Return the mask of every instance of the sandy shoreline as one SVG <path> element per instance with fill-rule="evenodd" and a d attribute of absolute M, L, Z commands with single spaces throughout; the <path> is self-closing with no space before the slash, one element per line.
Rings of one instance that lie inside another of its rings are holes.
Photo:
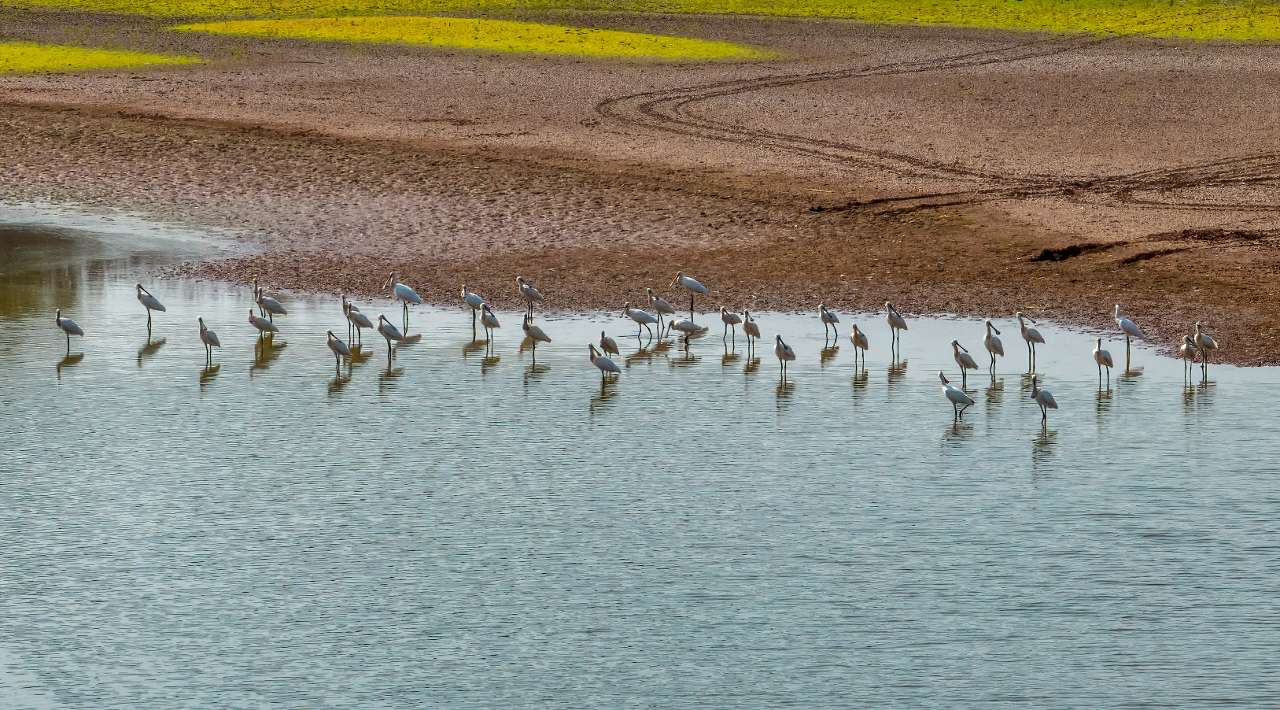
<path fill-rule="evenodd" d="M 551 310 L 615 309 L 641 300 L 645 285 L 665 291 L 677 269 L 695 274 L 714 289 L 698 308 L 812 311 L 820 301 L 845 310 L 874 311 L 891 299 L 905 312 L 1009 317 L 1015 309 L 1067 324 L 1110 330 L 1110 307 L 1119 301 L 1156 341 L 1172 345 L 1197 319 L 1211 324 L 1225 345 L 1221 358 L 1240 364 L 1280 364 L 1277 202 L 1280 160 L 1268 147 L 1278 136 L 1277 96 L 1227 83 L 1244 67 L 1268 87 L 1277 51 L 1267 47 L 1172 45 L 1127 40 L 1100 44 L 992 33 L 817 24 L 807 43 L 786 34 L 795 54 L 785 63 L 703 67 L 623 65 L 379 49 L 360 54 L 274 42 L 248 43 L 248 57 L 186 73 L 158 71 L 59 77 L 0 77 L 0 129 L 25 138 L 0 145 L 0 194 L 13 199 L 64 200 L 128 208 L 176 222 L 237 230 L 251 255 L 182 267 L 181 275 L 247 281 L 255 275 L 276 288 L 369 294 L 393 268 L 434 302 L 451 303 L 464 282 L 504 307 L 516 304 L 513 276 L 523 274 L 547 292 Z M 891 62 L 924 62 L 968 52 L 988 52 L 990 63 L 880 77 L 865 70 Z M 757 18 L 714 24 L 716 37 L 758 43 L 792 25 Z M 52 33 L 45 13 L 15 13 L 33 33 Z M 144 21 L 115 18 L 102 32 L 151 31 Z M 427 95 L 402 95 L 412 76 L 431 83 Z M 231 46 L 195 36 L 154 43 L 208 42 L 207 50 Z M 1171 106 L 1182 112 L 1174 122 L 1152 112 Z M 1225 117 L 1216 104 L 1234 100 L 1236 115 Z M 1044 140 L 1043 126 L 1056 125 L 1059 140 Z"/>

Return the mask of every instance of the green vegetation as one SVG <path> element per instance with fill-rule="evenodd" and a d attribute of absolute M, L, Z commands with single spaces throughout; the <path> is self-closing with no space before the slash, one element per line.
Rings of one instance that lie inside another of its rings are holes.
<path fill-rule="evenodd" d="M 333 41 L 421 45 L 498 52 L 550 54 L 668 60 L 764 59 L 775 55 L 752 47 L 726 42 L 671 36 L 503 20 L 439 17 L 383 16 L 269 20 L 245 20 L 179 25 L 174 30 L 245 36 Z"/>
<path fill-rule="evenodd" d="M 76 46 L 41 44 L 26 42 L 0 42 L 0 74 L 19 73 L 67 72 L 101 69 L 129 68 L 153 65 L 175 65 L 197 63 L 199 59 L 192 57 L 125 51 L 85 48 Z"/>
<path fill-rule="evenodd" d="M 176 17 L 284 17 L 459 13 L 502 13 L 553 10 L 739 14 L 841 18 L 873 23 L 904 23 L 1061 32 L 1107 33 L 1114 32 L 1200 39 L 1247 40 L 1280 40 L 1280 3 L 1275 0 L 2 0 L 7 4 L 67 8 Z"/>

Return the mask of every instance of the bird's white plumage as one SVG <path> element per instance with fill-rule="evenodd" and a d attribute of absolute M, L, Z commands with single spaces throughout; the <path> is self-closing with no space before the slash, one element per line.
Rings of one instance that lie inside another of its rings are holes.
<path fill-rule="evenodd" d="M 1193 342 L 1200 351 L 1217 350 L 1219 346 L 1215 339 L 1206 332 L 1203 331 L 1201 322 L 1196 322 L 1193 338 Z"/>
<path fill-rule="evenodd" d="M 517 276 L 516 280 L 519 292 L 524 299 L 529 303 L 540 302 L 543 300 L 544 296 L 533 284 L 527 281 L 521 276 Z"/>
<path fill-rule="evenodd" d="M 381 334 L 388 340 L 397 341 L 404 341 L 404 336 L 398 328 L 387 320 L 384 315 L 380 315 L 377 330 Z"/>
<path fill-rule="evenodd" d="M 624 315 L 637 323 L 641 325 L 647 325 L 656 324 L 658 321 L 655 316 L 641 309 L 632 308 L 629 303 L 624 305 Z"/>
<path fill-rule="evenodd" d="M 1113 368 L 1113 358 L 1109 351 L 1101 348 L 1101 338 L 1098 338 L 1092 354 L 1096 364 L 1101 367 Z"/>
<path fill-rule="evenodd" d="M 211 347 L 221 347 L 219 339 L 215 332 L 207 328 L 202 318 L 198 318 L 200 338 L 205 345 Z"/>
<path fill-rule="evenodd" d="M 165 312 L 166 308 L 156 297 L 145 290 L 141 284 L 136 284 L 136 296 L 138 300 L 146 309 L 161 312 Z"/>
<path fill-rule="evenodd" d="M 837 324 L 840 322 L 837 314 L 828 308 L 823 304 L 819 304 L 819 313 L 821 322 L 832 325 Z"/>
<path fill-rule="evenodd" d="M 857 324 L 853 324 L 850 333 L 850 340 L 853 346 L 858 349 L 865 350 L 869 349 L 869 341 L 867 335 L 861 330 Z"/>
<path fill-rule="evenodd" d="M 1024 340 L 1029 343 L 1044 344 L 1046 340 L 1037 329 L 1027 326 L 1026 322 L 1028 319 L 1020 312 L 1015 314 L 1019 322 L 1020 332 Z"/>
<path fill-rule="evenodd" d="M 351 352 L 347 344 L 343 341 L 335 336 L 332 332 L 327 332 L 327 342 L 328 346 L 337 356 L 350 357 Z"/>
<path fill-rule="evenodd" d="M 498 319 L 486 303 L 482 308 L 481 322 L 484 327 L 490 329 L 496 329 L 501 327 Z"/>
<path fill-rule="evenodd" d="M 952 341 L 953 351 L 953 357 L 957 364 L 962 370 L 973 369 L 977 369 L 978 365 L 972 357 L 957 341 Z"/>
<path fill-rule="evenodd" d="M 73 319 L 62 317 L 59 309 L 56 319 L 56 323 L 59 328 L 69 335 L 84 336 L 84 331 Z"/>
<path fill-rule="evenodd" d="M 590 351 L 590 359 L 593 365 L 603 373 L 618 374 L 621 370 L 613 360 L 597 351 L 594 345 L 589 345 Z"/>
<path fill-rule="evenodd" d="M 905 319 L 890 302 L 886 302 L 885 306 L 887 313 L 886 320 L 891 329 L 896 330 L 910 330 Z"/>
<path fill-rule="evenodd" d="M 273 315 L 287 315 L 287 309 L 276 299 L 265 295 L 263 289 L 259 288 L 256 295 L 256 303 L 265 311 Z"/>
<path fill-rule="evenodd" d="M 686 318 L 679 318 L 670 323 L 669 328 L 688 335 L 696 334 L 705 331 L 706 328 L 698 325 L 694 322 Z"/>
<path fill-rule="evenodd" d="M 720 312 L 721 321 L 726 325 L 737 325 L 743 322 L 741 317 L 736 313 L 728 310 L 721 305 Z"/>
<path fill-rule="evenodd" d="M 678 272 L 676 277 L 673 283 L 677 283 L 681 286 L 694 293 L 704 295 L 708 293 L 709 289 L 695 278 L 691 276 L 686 275 L 682 272 Z"/>
<path fill-rule="evenodd" d="M 984 338 L 984 347 L 990 354 L 998 356 L 1004 356 L 1005 354 L 999 332 L 989 319 L 986 323 L 986 334 Z"/>
<path fill-rule="evenodd" d="M 530 319 L 526 316 L 522 324 L 522 329 L 526 336 L 536 342 L 551 342 L 551 339 L 542 328 L 532 323 Z"/>
<path fill-rule="evenodd" d="M 1116 304 L 1114 308 L 1114 318 L 1117 325 L 1124 334 L 1132 338 L 1142 338 L 1144 337 L 1141 331 L 1134 321 L 1121 315 L 1120 305 Z"/>
<path fill-rule="evenodd" d="M 350 322 L 360 328 L 373 328 L 374 326 L 371 320 L 354 305 L 349 303 L 348 306 L 347 317 Z"/>
<path fill-rule="evenodd" d="M 665 315 L 671 315 L 676 313 L 675 308 L 667 301 L 655 293 L 652 288 L 646 288 L 647 295 L 652 306 L 657 313 Z"/>
<path fill-rule="evenodd" d="M 620 352 L 617 342 L 612 338 L 606 335 L 605 331 L 602 331 L 599 343 L 601 350 L 606 354 L 613 354 L 618 355 Z"/>
<path fill-rule="evenodd" d="M 757 339 L 761 337 L 761 331 L 758 324 L 750 315 L 748 311 L 743 311 L 743 329 L 745 334 L 751 338 L 755 338 Z"/>
<path fill-rule="evenodd" d="M 1184 335 L 1181 343 L 1178 348 L 1178 353 L 1181 358 L 1185 360 L 1194 360 L 1198 351 L 1197 347 L 1192 336 L 1188 335 Z"/>
<path fill-rule="evenodd" d="M 465 304 L 474 310 L 481 310 L 486 303 L 482 296 L 474 292 L 468 290 L 467 285 L 463 284 L 461 292 L 461 299 Z"/>
<path fill-rule="evenodd" d="M 785 343 L 779 334 L 775 340 L 775 355 L 779 361 L 786 362 L 794 361 L 796 358 L 794 351 L 791 346 Z"/>
<path fill-rule="evenodd" d="M 270 332 L 274 333 L 279 331 L 278 327 L 268 320 L 257 315 L 250 309 L 248 322 L 261 332 Z"/>
<path fill-rule="evenodd" d="M 950 383 L 942 372 L 938 372 L 942 384 L 945 397 L 954 405 L 972 406 L 975 402 L 970 396 L 961 389 Z"/>

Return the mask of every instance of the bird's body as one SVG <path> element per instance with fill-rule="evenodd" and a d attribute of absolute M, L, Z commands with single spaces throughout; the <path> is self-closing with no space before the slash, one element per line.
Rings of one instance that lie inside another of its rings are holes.
<path fill-rule="evenodd" d="M 1202 369 L 1205 378 L 1207 378 L 1207 367 L 1209 359 L 1209 351 L 1218 349 L 1219 345 L 1213 337 L 1203 330 L 1202 322 L 1196 321 L 1192 340 L 1200 354 Z"/>
<path fill-rule="evenodd" d="M 387 343 L 388 351 L 388 368 L 390 368 L 393 355 L 392 341 L 401 342 L 405 341 L 405 335 L 383 315 L 380 313 L 377 327 L 377 331 L 384 336 Z"/>
<path fill-rule="evenodd" d="M 373 329 L 374 325 L 367 315 L 363 314 L 355 304 L 346 300 L 343 295 L 343 302 L 344 312 L 349 324 L 349 326 L 356 341 L 362 343 L 362 329 Z"/>
<path fill-rule="evenodd" d="M 652 339 L 653 333 L 651 326 L 660 322 L 658 318 L 644 310 L 632 308 L 628 301 L 624 306 L 623 315 L 632 320 L 637 324 L 637 338 L 639 339 L 643 330 L 648 330 Z"/>
<path fill-rule="evenodd" d="M 669 324 L 669 328 L 683 334 L 687 340 L 690 336 L 703 332 L 706 329 L 696 324 L 691 319 L 679 318 L 674 320 Z"/>
<path fill-rule="evenodd" d="M 855 370 L 858 366 L 858 360 L 860 350 L 865 368 L 865 358 L 866 352 L 869 348 L 869 339 L 865 332 L 861 331 L 856 323 L 851 326 L 850 340 L 853 347 L 855 358 Z"/>
<path fill-rule="evenodd" d="M 136 296 L 138 300 L 144 307 L 147 313 L 147 322 L 148 334 L 150 334 L 152 323 L 152 311 L 165 312 L 166 308 L 159 300 L 142 286 L 139 282 L 136 286 Z"/>
<path fill-rule="evenodd" d="M 256 315 L 250 308 L 248 322 L 258 330 L 260 335 L 268 333 L 275 333 L 279 332 L 279 328 L 266 318 Z"/>
<path fill-rule="evenodd" d="M 606 335 L 605 331 L 601 331 L 601 335 L 599 343 L 600 350 L 606 354 L 620 355 L 620 351 L 617 342 L 612 338 Z"/>
<path fill-rule="evenodd" d="M 532 323 L 532 316 L 526 313 L 522 321 L 522 330 L 527 338 L 531 341 L 532 345 L 534 361 L 536 365 L 536 347 L 539 342 L 551 343 L 551 339 L 542 328 Z"/>
<path fill-rule="evenodd" d="M 532 317 L 535 303 L 541 302 L 544 298 L 543 294 L 530 282 L 526 280 L 521 276 L 517 276 L 516 279 L 517 288 L 522 298 L 526 301 L 527 307 L 527 314 Z"/>
<path fill-rule="evenodd" d="M 742 323 L 742 317 L 736 313 L 728 310 L 722 305 L 720 308 L 720 317 L 724 326 L 725 331 L 724 335 L 727 336 L 731 330 L 736 334 L 736 326 Z"/>
<path fill-rule="evenodd" d="M 1109 351 L 1102 348 L 1102 339 L 1098 337 L 1092 355 L 1098 368 L 1099 378 L 1099 385 L 1101 388 L 1102 382 L 1102 370 L 1106 367 L 1107 375 L 1107 383 L 1109 388 L 1109 382 L 1110 372 L 1113 367 L 1113 359 Z"/>
<path fill-rule="evenodd" d="M 820 319 L 824 326 L 824 338 L 833 336 L 838 338 L 838 331 L 836 327 L 840 322 L 837 314 L 820 303 L 818 306 L 818 312 Z"/>
<path fill-rule="evenodd" d="M 984 346 L 990 357 L 990 370 L 994 378 L 997 357 L 1003 357 L 1005 353 L 1002 342 L 999 336 L 1000 332 L 989 319 L 985 322 L 986 334 L 984 338 Z"/>
<path fill-rule="evenodd" d="M 659 337 L 663 337 L 662 332 L 662 320 L 663 316 L 673 316 L 676 312 L 673 306 L 667 301 L 655 293 L 652 288 L 645 288 L 650 304 L 657 315 L 659 330 Z"/>
<path fill-rule="evenodd" d="M 287 315 L 287 309 L 283 306 L 281 302 L 274 298 L 266 295 L 264 288 L 260 287 L 256 278 L 253 283 L 254 287 L 254 299 L 259 308 L 259 316 L 266 316 L 268 320 L 273 320 L 274 315 Z"/>
<path fill-rule="evenodd" d="M 891 330 L 891 350 L 896 353 L 900 345 L 901 332 L 909 329 L 908 325 L 905 319 L 889 301 L 885 303 L 886 313 L 886 320 Z"/>
<path fill-rule="evenodd" d="M 775 355 L 779 361 L 780 365 L 781 378 L 785 381 L 786 375 L 787 363 L 794 361 L 796 356 L 792 348 L 784 342 L 780 335 L 777 335 L 775 339 Z"/>
<path fill-rule="evenodd" d="M 1031 384 L 1031 393 L 1030 398 L 1038 404 L 1042 411 L 1042 422 L 1047 423 L 1047 409 L 1058 409 L 1058 405 L 1054 397 L 1050 391 L 1038 387 L 1038 377 L 1033 374 Z"/>
<path fill-rule="evenodd" d="M 1020 311 L 1014 314 L 1019 322 L 1020 333 L 1026 344 L 1028 349 L 1028 372 L 1035 372 L 1035 346 L 1038 344 L 1045 344 L 1045 339 L 1037 329 L 1027 325 L 1028 320 L 1034 325 L 1035 321 L 1025 316 Z"/>
<path fill-rule="evenodd" d="M 1130 368 L 1131 339 L 1136 338 L 1140 339 L 1144 337 L 1141 331 L 1134 321 L 1121 315 L 1121 309 L 1119 304 L 1115 304 L 1114 309 L 1114 319 L 1118 327 L 1125 336 L 1126 353 L 1125 364 L 1126 364 L 1125 371 L 1128 372 Z"/>
<path fill-rule="evenodd" d="M 751 347 L 754 341 L 761 337 L 761 331 L 757 322 L 753 319 L 748 311 L 743 311 L 743 330 L 748 339 L 748 346 Z"/>
<path fill-rule="evenodd" d="M 397 280 L 395 272 L 391 272 L 383 285 L 383 290 L 390 289 L 393 302 L 400 301 L 403 306 L 403 335 L 408 333 L 408 317 L 410 305 L 421 305 L 423 301 L 419 294 L 410 286 Z M 381 325 L 378 329 L 381 333 Z"/>
<path fill-rule="evenodd" d="M 482 313 L 480 319 L 481 324 L 486 330 L 486 334 L 488 338 L 492 338 L 492 330 L 500 328 L 500 322 L 487 303 L 482 308 Z"/>
<path fill-rule="evenodd" d="M 967 372 L 970 368 L 976 370 L 978 366 L 976 362 L 965 348 L 954 339 L 951 344 L 953 348 L 953 357 L 955 361 L 960 368 L 962 373 L 962 388 L 967 387 Z"/>
<path fill-rule="evenodd" d="M 336 370 L 340 378 L 341 374 L 341 362 L 342 358 L 351 358 L 351 351 L 348 345 L 336 336 L 332 331 L 327 331 L 327 344 L 330 350 L 334 353 Z"/>
<path fill-rule="evenodd" d="M 214 347 L 221 347 L 220 340 L 214 331 L 208 329 L 202 317 L 198 317 L 199 331 L 199 335 L 206 351 L 206 365 L 212 365 L 212 360 L 211 349 Z"/>
<path fill-rule="evenodd" d="M 1191 370 L 1196 356 L 1199 351 L 1191 335 L 1184 335 L 1182 340 L 1178 348 L 1178 353 L 1184 364 L 1184 378 L 1189 376 Z"/>
<path fill-rule="evenodd" d="M 961 419 L 964 411 L 974 404 L 974 400 L 967 393 L 951 384 L 943 372 L 939 371 L 939 377 L 943 387 L 944 396 L 953 404 L 953 411 L 955 419 Z"/>
<path fill-rule="evenodd" d="M 63 331 L 66 337 L 67 353 L 69 353 L 69 338 L 73 335 L 82 337 L 84 333 L 83 329 L 72 319 L 62 317 L 60 309 L 56 309 L 55 322 L 58 328 Z"/>
<path fill-rule="evenodd" d="M 469 291 L 467 285 L 463 283 L 460 296 L 463 303 L 471 309 L 472 318 L 473 340 L 478 317 L 486 303 L 482 296 L 476 293 Z"/>
<path fill-rule="evenodd" d="M 598 352 L 593 344 L 589 344 L 590 360 L 593 365 L 600 370 L 603 378 L 611 374 L 620 374 L 620 369 L 614 361 L 605 355 Z"/>
<path fill-rule="evenodd" d="M 704 295 L 708 293 L 709 289 L 695 278 L 687 275 L 679 271 L 673 280 L 672 285 L 679 285 L 689 291 L 690 295 L 690 301 L 689 320 L 693 320 L 694 314 L 694 300 L 696 295 Z"/>

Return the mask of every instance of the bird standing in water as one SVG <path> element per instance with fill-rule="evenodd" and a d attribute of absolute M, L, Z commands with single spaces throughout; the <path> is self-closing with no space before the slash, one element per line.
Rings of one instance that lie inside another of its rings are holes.
<path fill-rule="evenodd" d="M 1028 372 L 1035 372 L 1035 344 L 1044 344 L 1045 340 L 1038 330 L 1027 326 L 1028 321 L 1035 325 L 1035 321 L 1026 316 L 1021 311 L 1014 313 L 1019 322 L 1020 332 L 1022 337 L 1026 343 L 1028 350 Z"/>
<path fill-rule="evenodd" d="M 646 293 L 650 303 L 657 315 L 659 330 L 659 338 L 663 337 L 662 326 L 662 322 L 663 316 L 673 316 L 676 312 L 673 306 L 667 301 L 655 293 L 652 288 L 646 288 Z"/>
<path fill-rule="evenodd" d="M 855 322 L 852 326 L 850 338 L 853 347 L 855 358 L 855 372 L 858 368 L 859 350 L 861 353 L 863 367 L 865 367 L 865 358 L 866 352 L 869 348 L 869 341 L 867 336 Z"/>
<path fill-rule="evenodd" d="M 551 343 L 551 339 L 542 328 L 532 323 L 532 316 L 526 313 L 522 322 L 522 329 L 527 338 L 532 342 L 532 356 L 533 362 L 536 366 L 536 349 L 539 342 Z"/>
<path fill-rule="evenodd" d="M 887 313 L 886 320 L 891 329 L 891 352 L 895 354 L 899 352 L 900 348 L 900 333 L 909 329 L 905 319 L 890 302 L 886 301 L 885 306 Z"/>
<path fill-rule="evenodd" d="M 689 320 L 694 320 L 694 300 L 696 295 L 704 295 L 708 293 L 708 288 L 693 277 L 686 275 L 682 272 L 678 272 L 672 282 L 672 286 L 678 284 L 688 290 L 690 294 Z"/>
<path fill-rule="evenodd" d="M 341 378 L 341 364 L 342 358 L 351 358 L 351 352 L 348 345 L 340 339 L 331 331 L 327 331 L 327 344 L 335 356 L 335 367 L 337 376 Z"/>
<path fill-rule="evenodd" d="M 152 311 L 165 312 L 166 308 L 160 301 L 139 283 L 136 283 L 136 296 L 138 300 L 145 308 L 147 315 L 147 330 L 149 336 L 152 329 Z"/>
<path fill-rule="evenodd" d="M 965 410 L 974 404 L 974 400 L 960 388 L 958 388 L 951 384 L 942 371 L 938 372 L 943 388 L 944 395 L 953 405 L 954 420 L 960 420 Z"/>
<path fill-rule="evenodd" d="M 962 372 L 962 389 L 967 387 L 967 370 L 972 369 L 976 370 L 978 366 L 976 362 L 964 347 L 954 339 L 951 344 L 953 348 L 953 357 Z"/>
<path fill-rule="evenodd" d="M 996 368 L 996 360 L 998 356 L 1001 357 L 1005 354 L 1000 336 L 1000 332 L 989 319 L 985 322 L 986 330 L 986 334 L 984 338 L 984 346 L 990 356 L 990 372 L 994 379 Z"/>
<path fill-rule="evenodd" d="M 620 351 L 617 342 L 612 338 L 606 335 L 605 331 L 601 331 L 600 341 L 599 342 L 600 350 L 606 354 L 620 355 Z"/>
<path fill-rule="evenodd" d="M 606 378 L 611 374 L 617 376 L 620 372 L 620 368 L 613 360 L 597 351 L 594 344 L 589 344 L 590 358 L 591 363 L 601 371 L 602 380 Z"/>
<path fill-rule="evenodd" d="M 392 363 L 393 353 L 392 341 L 403 342 L 405 338 L 404 334 L 383 315 L 380 313 L 377 328 L 379 333 L 383 335 L 388 347 L 388 368 L 390 368 Z"/>
<path fill-rule="evenodd" d="M 1200 353 L 1201 359 L 1203 378 L 1207 380 L 1207 367 L 1209 359 L 1209 350 L 1218 350 L 1219 346 L 1214 338 L 1202 329 L 1202 322 L 1196 321 L 1194 329 L 1193 341 Z"/>
<path fill-rule="evenodd" d="M 657 323 L 661 331 L 661 324 L 660 319 L 644 310 L 632 308 L 629 302 L 624 304 L 623 315 L 632 320 L 637 324 L 637 339 L 639 340 L 642 332 L 647 329 L 652 339 L 653 335 L 651 325 Z"/>
<path fill-rule="evenodd" d="M 761 331 L 758 324 L 751 316 L 749 312 L 744 310 L 742 314 L 743 318 L 743 325 L 744 333 L 747 337 L 749 351 L 754 348 L 754 341 L 760 339 L 761 335 Z"/>
<path fill-rule="evenodd" d="M 393 302 L 400 301 L 403 305 L 403 335 L 408 333 L 409 327 L 409 322 L 408 318 L 410 305 L 422 305 L 422 299 L 413 288 L 397 280 L 395 272 L 391 272 L 383 285 L 383 290 L 391 289 Z"/>
<path fill-rule="evenodd" d="M 820 303 L 818 308 L 820 319 L 824 326 L 824 341 L 829 338 L 838 338 L 838 331 L 836 327 L 840 322 L 836 313 Z"/>
<path fill-rule="evenodd" d="M 785 383 L 786 377 L 787 363 L 794 361 L 796 358 L 793 348 L 784 342 L 780 335 L 777 334 L 775 344 L 775 355 L 779 361 L 780 365 L 780 374 L 781 380 Z"/>
<path fill-rule="evenodd" d="M 1031 391 L 1030 398 L 1040 406 L 1042 413 L 1042 424 L 1047 425 L 1047 409 L 1058 409 L 1058 405 L 1054 397 L 1050 391 L 1038 387 L 1038 376 L 1033 375 L 1031 382 Z"/>
<path fill-rule="evenodd" d="M 82 337 L 84 333 L 83 329 L 73 320 L 69 318 L 65 318 L 61 316 L 61 309 L 56 309 L 55 322 L 57 327 L 63 331 L 66 337 L 66 351 L 69 355 L 69 338 L 73 335 Z"/>
<path fill-rule="evenodd" d="M 526 311 L 528 316 L 532 318 L 534 311 L 534 304 L 543 300 L 543 294 L 531 283 L 527 281 L 521 276 L 517 276 L 516 281 L 519 293 L 526 302 Z"/>
<path fill-rule="evenodd" d="M 734 333 L 736 343 L 736 326 L 742 322 L 742 318 L 736 313 L 729 311 L 722 305 L 720 308 L 720 315 L 725 331 L 722 337 L 722 341 L 729 336 L 730 332 Z"/>
<path fill-rule="evenodd" d="M 1125 373 L 1130 372 L 1131 352 L 1130 344 L 1132 338 L 1144 338 L 1143 334 L 1135 322 L 1121 315 L 1121 309 L 1119 304 L 1115 304 L 1114 309 L 1114 319 L 1117 325 L 1125 336 L 1126 355 L 1125 360 Z"/>
<path fill-rule="evenodd" d="M 1102 340 L 1100 337 L 1096 339 L 1095 349 L 1093 351 L 1093 358 L 1098 367 L 1099 387 L 1102 386 L 1102 373 L 1104 366 L 1106 369 L 1107 389 L 1110 390 L 1110 372 L 1113 366 L 1113 359 L 1109 351 L 1102 348 Z"/>
<path fill-rule="evenodd" d="M 202 317 L 198 317 L 199 331 L 199 335 L 206 351 L 206 366 L 212 366 L 212 348 L 221 346 L 219 339 L 215 332 L 207 328 L 205 323 Z"/>

